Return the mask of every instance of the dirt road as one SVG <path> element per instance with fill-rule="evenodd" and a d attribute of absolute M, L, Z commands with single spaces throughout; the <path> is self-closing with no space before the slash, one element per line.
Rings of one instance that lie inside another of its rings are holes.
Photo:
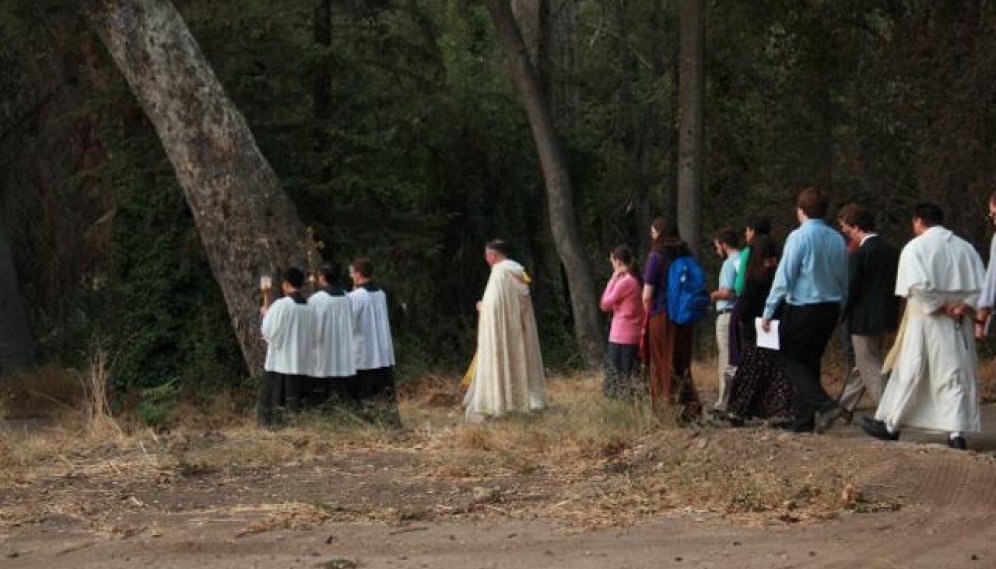
<path fill-rule="evenodd" d="M 408 568 L 437 567 L 499 568 L 504 567 L 596 568 L 685 567 L 701 568 L 838 567 L 894 568 L 899 567 L 996 567 L 996 468 L 987 454 L 965 453 L 917 443 L 886 444 L 860 439 L 844 429 L 836 442 L 881 455 L 881 469 L 862 491 L 902 501 L 899 510 L 873 513 L 844 512 L 838 519 L 807 523 L 780 523 L 777 519 L 736 516 L 677 508 L 663 515 L 644 518 L 632 526 L 593 530 L 568 526 L 556 520 L 506 519 L 499 504 L 480 515 L 448 522 L 446 518 L 413 519 L 398 523 L 340 523 L 331 518 L 310 518 L 303 513 L 297 520 L 290 510 L 274 524 L 275 506 L 266 505 L 265 495 L 251 495 L 223 508 L 211 498 L 210 486 L 219 487 L 218 498 L 231 498 L 232 491 L 211 476 L 197 484 L 173 487 L 160 496 L 163 507 L 124 512 L 102 525 L 88 524 L 85 510 L 10 523 L 0 531 L 0 567 L 34 569 L 106 569 L 140 567 L 195 567 L 206 569 L 261 567 L 323 567 Z M 315 477 L 294 476 L 293 468 L 270 476 L 273 503 L 286 504 L 296 485 L 312 486 Z M 339 468 L 339 474 L 329 474 L 324 491 L 334 496 L 337 479 L 358 492 L 357 481 L 345 482 L 349 468 Z M 122 502 L 157 502 L 155 492 L 143 495 L 130 488 L 119 497 Z M 84 482 L 71 485 L 82 497 L 76 507 L 87 509 L 86 493 L 95 489 Z M 366 481 L 374 494 L 381 474 L 373 474 Z M 416 490 L 431 495 L 445 490 L 422 485 Z M 37 484 L 30 489 L 52 495 L 53 490 Z M 302 496 L 313 501 L 315 496 L 305 489 Z M 248 487 L 266 483 L 248 480 Z"/>

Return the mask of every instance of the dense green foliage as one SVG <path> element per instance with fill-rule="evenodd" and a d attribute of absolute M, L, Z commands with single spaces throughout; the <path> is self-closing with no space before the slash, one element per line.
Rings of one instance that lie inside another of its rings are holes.
<path fill-rule="evenodd" d="M 486 277 L 481 245 L 497 235 L 515 243 L 518 257 L 542 276 L 536 292 L 547 362 L 564 366 L 574 358 L 564 281 L 541 261 L 554 255 L 545 227 L 542 181 L 526 119 L 511 89 L 487 13 L 480 4 L 463 0 L 337 0 L 331 3 L 330 42 L 315 33 L 317 0 L 185 0 L 175 2 L 308 224 L 324 244 L 323 255 L 342 264 L 360 254 L 375 258 L 378 278 L 391 295 L 402 376 L 459 370 L 473 353 L 474 305 Z M 996 13 L 987 3 L 865 0 L 736 2 L 713 0 L 707 12 L 707 86 L 702 235 L 758 212 L 770 215 L 783 235 L 793 224 L 791 198 L 800 186 L 813 184 L 832 192 L 835 207 L 853 199 L 875 208 L 884 231 L 898 243 L 907 239 L 909 205 L 925 197 L 943 203 L 955 229 L 982 244 L 985 238 L 984 201 L 993 183 L 996 113 L 991 86 L 996 74 Z M 72 362 L 98 339 L 116 355 L 114 377 L 121 387 L 232 385 L 245 376 L 220 296 L 198 244 L 197 232 L 156 138 L 100 44 L 64 3 L 0 1 L 0 35 L 10 40 L 1 53 L 6 72 L 0 92 L 8 103 L 0 114 L 3 220 L 18 249 L 18 269 L 35 313 L 35 329 L 48 358 Z M 578 69 L 563 70 L 576 86 L 579 106 L 560 126 L 572 172 L 585 244 L 601 271 L 610 246 L 625 241 L 644 253 L 645 220 L 672 207 L 676 148 L 677 25 L 674 3 L 655 0 L 578 1 Z"/>

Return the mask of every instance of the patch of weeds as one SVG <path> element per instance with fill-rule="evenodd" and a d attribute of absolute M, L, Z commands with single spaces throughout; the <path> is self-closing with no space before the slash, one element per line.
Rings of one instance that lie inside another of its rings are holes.
<path fill-rule="evenodd" d="M 756 492 L 750 489 L 742 489 L 735 492 L 731 497 L 729 503 L 729 510 L 737 512 L 763 512 L 771 509 Z"/>
<path fill-rule="evenodd" d="M 173 423 L 174 413 L 179 397 L 179 390 L 175 379 L 155 387 L 146 388 L 141 391 L 141 398 L 134 410 L 135 416 L 143 425 L 154 428 L 167 428 Z"/>
<path fill-rule="evenodd" d="M 176 467 L 179 473 L 185 477 L 195 477 L 208 475 L 217 471 L 217 468 L 203 461 L 190 461 L 185 458 L 180 458 Z"/>
<path fill-rule="evenodd" d="M 428 515 L 424 508 L 413 506 L 403 506 L 397 513 L 397 518 L 399 522 L 421 521 L 427 519 Z"/>
<path fill-rule="evenodd" d="M 337 559 L 334 559 L 321 562 L 316 565 L 319 569 L 355 569 L 360 567 L 360 563 L 356 560 L 345 558 L 341 558 Z"/>
<path fill-rule="evenodd" d="M 859 493 L 858 493 L 851 502 L 845 505 L 845 508 L 856 513 L 872 513 L 896 511 L 901 509 L 902 505 L 899 501 L 891 499 L 870 499 Z"/>

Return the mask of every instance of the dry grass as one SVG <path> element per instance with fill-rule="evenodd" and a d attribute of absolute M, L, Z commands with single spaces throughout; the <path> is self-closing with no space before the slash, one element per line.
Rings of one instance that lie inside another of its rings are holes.
<path fill-rule="evenodd" d="M 335 496 L 335 508 L 262 496 L 254 508 L 269 514 L 247 520 L 246 533 L 332 521 L 374 521 L 394 524 L 416 519 L 502 516 L 520 519 L 546 518 L 577 527 L 625 525 L 649 516 L 708 511 L 756 522 L 791 522 L 835 516 L 859 500 L 868 509 L 892 507 L 888 500 L 859 495 L 864 481 L 878 473 L 879 453 L 872 448 L 861 452 L 830 438 L 793 436 L 763 429 L 715 430 L 710 428 L 678 429 L 669 419 L 656 417 L 647 404 L 609 401 L 600 396 L 601 377 L 587 375 L 552 379 L 549 384 L 551 408 L 540 414 L 507 417 L 481 425 L 464 423 L 450 382 L 434 378 L 405 393 L 400 408 L 408 430 L 394 431 L 371 426 L 347 414 L 336 416 L 303 415 L 288 428 L 273 432 L 256 428 L 250 418 L 218 400 L 207 413 L 201 409 L 180 414 L 189 417 L 167 433 L 108 425 L 96 410 L 107 408 L 96 391 L 103 370 L 98 359 L 88 375 L 94 390 L 81 411 L 63 414 L 56 423 L 39 432 L 11 431 L 0 433 L 0 490 L 25 489 L 26 494 L 55 480 L 85 480 L 88 488 L 108 485 L 107 512 L 122 508 L 119 485 L 162 486 L 164 492 L 205 478 L 228 482 L 250 474 L 285 477 L 284 485 L 316 488 L 317 494 Z M 68 481 L 63 493 L 29 507 L 0 503 L 16 519 L 58 512 L 84 519 L 98 519 Z M 700 390 L 708 390 L 712 362 L 703 362 L 694 368 Z M 220 492 L 203 512 L 236 508 Z M 415 487 L 415 500 L 408 490 L 391 490 L 402 481 Z M 841 501 L 841 492 L 850 485 L 853 497 Z M 379 484 L 374 493 L 361 483 Z"/>

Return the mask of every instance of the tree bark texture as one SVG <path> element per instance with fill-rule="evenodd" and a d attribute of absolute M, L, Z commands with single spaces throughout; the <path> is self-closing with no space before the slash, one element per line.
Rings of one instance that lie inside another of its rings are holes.
<path fill-rule="evenodd" d="M 580 91 L 577 80 L 579 61 L 577 42 L 578 26 L 577 0 L 512 0 L 511 5 L 519 28 L 535 69 L 540 88 L 549 102 L 554 124 L 556 128 L 570 128 L 576 124 L 580 106 Z"/>
<path fill-rule="evenodd" d="M 299 243 L 305 236 L 304 228 L 290 199 L 282 189 L 276 175 L 259 150 L 247 124 L 228 97 L 179 13 L 169 0 L 90 0 L 83 7 L 90 26 L 97 32 L 155 128 L 192 211 L 211 268 L 227 303 L 230 319 L 250 373 L 261 373 L 265 349 L 260 333 L 258 276 L 291 266 L 304 267 L 304 252 Z"/>
<path fill-rule="evenodd" d="M 12 252 L 2 227 L 0 227 L 0 316 L 0 378 L 15 371 L 27 369 L 33 362 L 33 354 L 31 337 L 17 276 Z"/>
<path fill-rule="evenodd" d="M 678 227 L 680 235 L 697 255 L 700 249 L 700 197 L 702 181 L 703 117 L 704 83 L 704 0 L 679 0 L 680 51 L 678 127 L 679 133 L 678 196 Z"/>
<path fill-rule="evenodd" d="M 508 0 L 486 0 L 503 51 L 512 81 L 523 100 L 545 180 L 551 227 L 556 247 L 569 279 L 569 290 L 575 324 L 575 336 L 587 366 L 592 370 L 601 366 L 604 343 L 600 330 L 600 316 L 592 270 L 584 249 L 574 211 L 572 187 L 567 169 L 554 129 L 548 102 L 543 95 L 533 66 Z"/>

